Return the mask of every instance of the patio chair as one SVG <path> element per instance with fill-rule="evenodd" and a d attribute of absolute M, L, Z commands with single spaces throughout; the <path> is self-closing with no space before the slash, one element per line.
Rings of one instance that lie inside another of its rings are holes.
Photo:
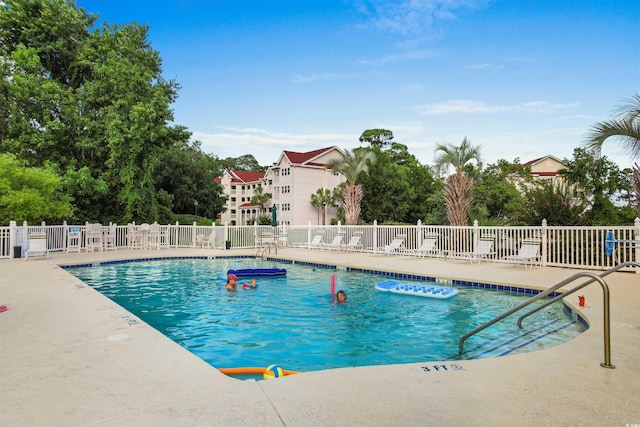
<path fill-rule="evenodd" d="M 116 243 L 117 224 L 113 223 L 114 224 L 110 224 L 108 231 L 103 235 L 104 241 L 104 251 L 113 250 L 117 250 Z"/>
<path fill-rule="evenodd" d="M 88 224 L 86 226 L 85 240 L 86 238 L 85 247 L 87 252 L 89 251 L 94 252 L 96 249 L 102 252 L 104 248 L 103 247 L 103 228 L 102 224 L 98 223 Z"/>
<path fill-rule="evenodd" d="M 468 258 L 471 263 L 473 264 L 477 263 L 478 265 L 483 260 L 495 255 L 495 252 L 493 252 L 493 246 L 495 238 L 495 235 L 491 234 L 487 234 L 480 237 L 478 242 L 472 252 L 467 252 L 458 254 L 464 258 Z"/>
<path fill-rule="evenodd" d="M 509 256 L 503 258 L 510 263 L 514 264 L 524 264 L 525 269 L 533 269 L 534 263 L 540 262 L 540 251 L 541 239 L 524 239 L 522 244 L 517 254 Z"/>
<path fill-rule="evenodd" d="M 440 249 L 436 247 L 437 240 L 440 235 L 434 234 L 429 234 L 425 236 L 425 237 L 420 247 L 412 250 L 408 251 L 408 253 L 413 255 L 417 258 L 420 257 L 424 257 L 428 255 L 436 255 L 440 254 Z"/>
<path fill-rule="evenodd" d="M 351 251 L 361 250 L 363 246 L 361 242 L 362 234 L 362 232 L 354 232 L 349 241 L 345 244 L 341 245 L 340 250 Z"/>
<path fill-rule="evenodd" d="M 150 224 L 147 233 L 147 237 L 146 245 L 148 249 L 156 248 L 158 251 L 160 248 L 160 226 L 157 222 L 153 222 L 155 223 Z"/>
<path fill-rule="evenodd" d="M 208 249 L 216 249 L 216 243 L 215 241 L 216 237 L 216 233 L 212 231 L 204 243 L 204 246 Z"/>
<path fill-rule="evenodd" d="M 199 248 L 203 248 L 204 246 L 205 239 L 204 234 L 196 234 L 192 243 L 192 247 Z"/>
<path fill-rule="evenodd" d="M 81 252 L 81 238 L 82 234 L 80 226 L 71 226 L 68 228 L 67 239 L 67 244 L 66 253 L 73 251 Z"/>
<path fill-rule="evenodd" d="M 342 245 L 343 245 L 344 234 L 342 233 L 338 233 L 333 239 L 330 243 L 326 243 L 321 245 L 322 250 L 323 249 L 330 250 L 339 250 Z"/>
<path fill-rule="evenodd" d="M 49 251 L 47 247 L 47 237 L 46 233 L 31 233 L 29 236 L 29 247 L 25 253 L 25 261 L 27 261 L 30 255 L 36 254 L 36 255 L 49 257 Z"/>
<path fill-rule="evenodd" d="M 406 236 L 405 234 L 399 234 L 387 245 L 383 247 L 378 248 L 379 253 L 389 255 L 402 252 L 402 250 Z"/>
<path fill-rule="evenodd" d="M 142 249 L 142 235 L 140 229 L 130 222 L 127 226 L 127 241 L 129 249 Z"/>
<path fill-rule="evenodd" d="M 311 242 L 305 243 L 300 243 L 293 245 L 296 247 L 313 249 L 316 248 L 321 248 L 323 239 L 323 235 L 321 234 L 316 234 Z"/>

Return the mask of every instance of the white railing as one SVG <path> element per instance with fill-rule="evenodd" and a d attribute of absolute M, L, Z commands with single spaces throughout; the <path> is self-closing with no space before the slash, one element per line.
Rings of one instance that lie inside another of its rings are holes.
<path fill-rule="evenodd" d="M 415 225 L 389 226 L 376 224 L 352 226 L 341 225 L 271 226 L 265 225 L 231 226 L 208 226 L 169 224 L 162 226 L 165 231 L 160 247 L 183 248 L 203 246 L 204 242 L 210 243 L 210 236 L 215 233 L 210 245 L 219 248 L 256 248 L 259 237 L 270 232 L 277 239 L 280 246 L 303 246 L 312 241 L 316 234 L 322 234 L 324 243 L 330 243 L 338 233 L 344 234 L 344 242 L 348 242 L 354 232 L 361 234 L 361 251 L 377 253 L 399 235 L 404 235 L 404 249 L 415 249 L 420 247 L 425 236 L 438 235 L 437 249 L 453 258 L 458 254 L 472 251 L 481 235 L 491 235 L 494 239 L 494 259 L 499 261 L 506 256 L 515 254 L 524 240 L 533 238 L 541 240 L 540 261 L 541 266 L 550 266 L 605 270 L 623 262 L 640 261 L 640 219 L 636 219 L 633 226 L 601 226 L 581 227 L 547 226 L 545 221 L 541 226 L 480 226 L 476 223 L 472 226 L 461 227 L 426 225 L 419 222 Z M 41 231 L 47 235 L 47 247 L 51 252 L 68 250 L 68 235 L 72 228 L 79 229 L 81 234 L 79 250 L 85 250 L 85 233 L 87 225 L 69 225 L 65 222 L 61 225 L 29 225 L 25 222 L 21 227 L 14 222 L 7 227 L 0 227 L 0 258 L 9 258 L 21 255 L 13 252 L 19 250 L 23 255 L 28 248 L 29 234 Z M 116 225 L 116 249 L 128 247 L 128 225 Z M 607 255 L 605 247 L 608 232 L 613 233 L 614 240 L 613 254 Z M 627 269 L 633 271 L 633 266 Z"/>

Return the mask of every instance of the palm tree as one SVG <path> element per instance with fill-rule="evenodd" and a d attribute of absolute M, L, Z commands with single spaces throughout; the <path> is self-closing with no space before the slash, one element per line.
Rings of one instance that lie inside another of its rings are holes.
<path fill-rule="evenodd" d="M 325 225 L 325 211 L 327 205 L 333 205 L 337 199 L 334 198 L 334 194 L 330 189 L 319 188 L 316 192 L 311 195 L 311 199 L 310 201 L 312 205 L 317 208 L 319 207 L 323 209 L 321 209 L 322 221 L 322 225 Z"/>
<path fill-rule="evenodd" d="M 619 107 L 615 110 L 616 118 L 611 120 L 597 123 L 593 126 L 590 132 L 587 136 L 586 147 L 594 150 L 599 153 L 604 142 L 611 137 L 617 138 L 622 144 L 625 151 L 627 151 L 632 159 L 640 158 L 640 94 L 636 93 L 630 98 L 625 100 L 626 104 Z M 634 190 L 636 194 L 637 202 L 636 210 L 640 213 L 640 185 L 638 180 L 640 179 L 640 168 L 636 162 L 632 167 L 633 175 L 635 179 L 634 186 Z"/>
<path fill-rule="evenodd" d="M 345 211 L 345 221 L 346 225 L 356 225 L 359 217 L 361 208 L 360 203 L 363 196 L 362 186 L 356 182 L 358 178 L 362 173 L 367 174 L 369 170 L 369 166 L 376 162 L 376 156 L 374 152 L 368 149 L 362 148 L 358 148 L 353 150 L 346 150 L 344 156 L 340 159 L 335 159 L 329 162 L 327 166 L 332 168 L 346 178 L 346 185 L 342 193 L 342 204 Z"/>
<path fill-rule="evenodd" d="M 261 209 L 260 211 L 261 215 L 265 213 L 264 210 L 264 205 L 267 201 L 271 199 L 271 193 L 264 193 L 264 188 L 260 185 L 258 185 L 255 190 L 250 200 L 251 204 L 255 205 L 259 205 Z"/>
<path fill-rule="evenodd" d="M 473 202 L 472 185 L 472 180 L 462 172 L 465 165 L 474 160 L 479 164 L 481 162 L 480 155 L 481 146 L 475 147 L 469 144 L 466 136 L 460 146 L 437 144 L 436 149 L 435 168 L 441 176 L 451 165 L 455 170 L 455 174 L 449 177 L 444 189 L 446 210 L 447 215 L 450 225 L 459 226 L 468 225 L 468 210 Z"/>
<path fill-rule="evenodd" d="M 640 158 L 640 94 L 637 93 L 630 98 L 625 100 L 626 104 L 619 107 L 615 110 L 617 117 L 611 120 L 597 123 L 593 126 L 590 132 L 587 136 L 586 147 L 600 152 L 602 145 L 608 138 L 613 137 L 621 141 L 623 147 L 630 155 L 632 159 Z"/>

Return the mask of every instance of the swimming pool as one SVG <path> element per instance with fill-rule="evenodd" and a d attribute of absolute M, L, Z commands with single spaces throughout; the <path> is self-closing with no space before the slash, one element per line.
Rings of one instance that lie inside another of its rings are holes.
<path fill-rule="evenodd" d="M 460 293 L 449 301 L 376 292 L 373 284 L 387 277 L 352 271 L 342 271 L 310 265 L 288 264 L 247 258 L 243 259 L 185 259 L 111 263 L 97 266 L 68 269 L 71 273 L 216 368 L 253 366 L 264 367 L 275 363 L 288 370 L 309 371 L 341 367 L 451 360 L 459 359 L 457 354 L 459 337 L 531 296 L 503 291 L 458 287 Z M 462 358 L 494 357 L 550 347 L 571 339 L 584 331 L 584 327 L 564 311 L 560 303 L 527 318 L 523 329 L 518 328 L 514 319 L 507 319 L 468 339 Z M 263 277 L 258 279 L 258 288 L 229 293 L 220 279 L 228 269 L 247 268 L 283 268 L 288 270 L 287 277 Z M 337 288 L 348 292 L 348 304 L 332 304 L 330 297 L 331 274 L 337 275 Z"/>

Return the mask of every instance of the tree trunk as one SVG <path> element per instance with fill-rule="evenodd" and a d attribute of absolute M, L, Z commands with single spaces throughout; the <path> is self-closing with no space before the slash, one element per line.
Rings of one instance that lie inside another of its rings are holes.
<path fill-rule="evenodd" d="M 472 183 L 470 179 L 459 172 L 449 178 L 444 190 L 445 194 L 446 212 L 450 225 L 457 226 L 464 226 L 468 225 L 468 210 L 471 205 L 473 200 L 472 189 Z"/>
<path fill-rule="evenodd" d="M 360 203 L 362 199 L 363 195 L 362 187 L 359 185 L 352 185 L 345 188 L 343 195 L 343 205 L 345 212 L 345 219 L 346 225 L 356 225 L 359 217 L 361 208 Z"/>

